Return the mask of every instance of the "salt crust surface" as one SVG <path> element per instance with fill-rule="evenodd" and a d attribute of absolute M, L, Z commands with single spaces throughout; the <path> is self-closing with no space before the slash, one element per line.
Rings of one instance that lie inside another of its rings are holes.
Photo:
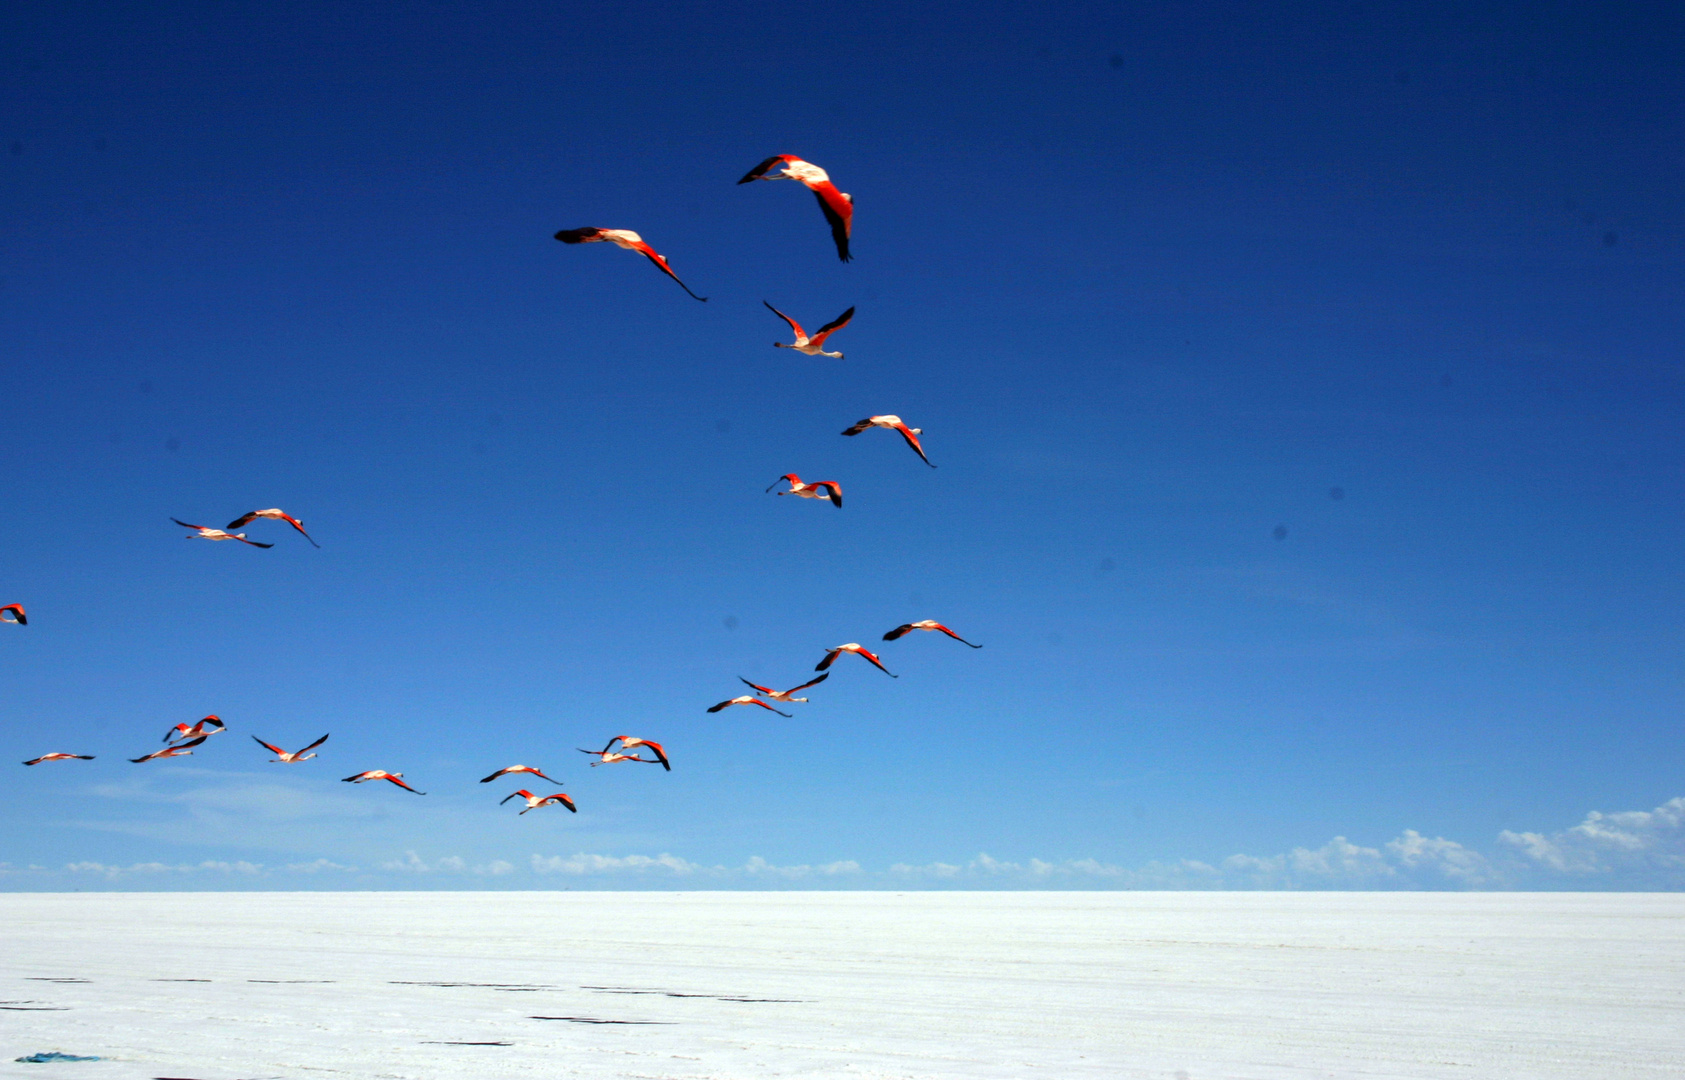
<path fill-rule="evenodd" d="M 1167 1079 L 1685 1077 L 1685 896 L 1672 894 L 1196 893 L 424 893 L 0 894 L 0 1075 L 92 1080 L 173 1077 L 632 1078 L 1160 1078 Z M 52 1049 L 107 1058 L 96 1064 L 15 1065 L 17 1055 Z"/>

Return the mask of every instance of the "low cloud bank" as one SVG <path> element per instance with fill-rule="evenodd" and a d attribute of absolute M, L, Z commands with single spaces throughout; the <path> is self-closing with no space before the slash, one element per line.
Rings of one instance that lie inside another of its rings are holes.
<path fill-rule="evenodd" d="M 140 862 L 124 866 L 85 861 L 54 867 L 0 863 L 0 888 L 201 888 L 484 887 L 900 889 L 1300 889 L 1685 890 L 1685 796 L 1648 811 L 1591 812 L 1576 826 L 1554 833 L 1502 831 L 1489 852 L 1408 829 L 1378 847 L 1366 847 L 1338 835 L 1321 846 L 1268 855 L 1235 854 L 1214 864 L 1193 860 L 1125 867 L 1092 859 L 1007 861 L 983 853 L 965 862 L 899 863 L 880 871 L 867 871 L 855 860 L 779 866 L 757 855 L 740 865 L 702 864 L 673 855 L 532 854 L 525 867 L 500 859 L 471 861 L 455 854 L 425 858 L 415 851 L 362 868 L 325 859 L 271 866 L 246 861 Z"/>

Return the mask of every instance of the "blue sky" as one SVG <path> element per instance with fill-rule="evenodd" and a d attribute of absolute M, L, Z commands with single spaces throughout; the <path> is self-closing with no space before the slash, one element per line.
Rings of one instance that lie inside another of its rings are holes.
<path fill-rule="evenodd" d="M 100 758 L 18 770 L 0 792 L 0 888 L 720 882 L 1681 886 L 1682 814 L 1682 383 L 1681 14 L 1669 5 L 1251 5 L 853 6 L 844 20 L 771 3 L 675 9 L 635 3 L 591 6 L 73 5 L 0 14 L 0 396 L 6 403 L 0 601 L 28 607 L 29 627 L 0 627 L 1 749 L 17 762 L 56 749 Z M 786 151 L 820 163 L 856 201 L 853 263 L 840 264 L 812 198 L 792 184 L 733 184 L 756 161 Z M 839 642 L 879 643 L 896 681 L 847 656 L 791 721 L 757 710 L 702 711 L 751 680 L 792 687 Z M 581 808 L 517 816 L 479 776 L 517 760 L 555 770 Z M 168 517 L 214 525 L 271 505 L 300 516 L 323 547 L 259 521 L 274 550 L 184 541 Z M 562 247 L 550 234 L 582 225 L 638 230 L 709 303 L 698 305 L 638 256 L 605 245 Z M 838 363 L 771 348 L 786 333 L 763 299 L 812 326 L 855 304 Z M 623 732 L 663 740 L 676 769 L 590 768 L 575 750 Z M 231 728 L 184 762 L 130 765 L 169 725 L 215 712 Z M 889 432 L 839 437 L 859 417 L 888 411 L 925 430 L 928 470 Z M 763 493 L 787 471 L 843 483 L 845 509 Z M 1488 869 L 1427 872 L 1410 835 L 1454 842 Z M 268 765 L 250 734 L 290 747 L 333 732 L 317 762 Z M 985 649 L 926 635 L 876 642 L 893 625 L 936 617 Z M 403 772 L 429 796 L 336 780 L 375 767 Z M 1340 879 L 1338 838 L 1393 868 Z"/>

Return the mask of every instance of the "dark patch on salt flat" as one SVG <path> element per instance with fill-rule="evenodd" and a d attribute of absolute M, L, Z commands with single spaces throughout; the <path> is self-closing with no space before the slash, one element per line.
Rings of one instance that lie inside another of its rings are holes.
<path fill-rule="evenodd" d="M 616 1020 L 586 1017 L 560 1016 L 531 1016 L 530 1019 L 548 1021 L 561 1021 L 597 1025 L 669 1025 L 673 1022 L 668 1022 L 641 1020 Z"/>
<path fill-rule="evenodd" d="M 156 982 L 183 983 L 209 983 L 213 980 L 208 979 L 192 978 L 159 978 L 148 980 Z"/>
<path fill-rule="evenodd" d="M 671 998 L 698 998 L 741 1003 L 807 1003 L 802 999 L 776 999 L 756 998 L 741 996 L 678 992 L 661 990 L 594 986 L 583 986 L 579 988 L 597 992 L 614 994 L 663 996 Z"/>
<path fill-rule="evenodd" d="M 91 980 L 77 977 L 26 977 L 27 981 L 43 981 L 55 983 L 68 984 L 87 983 Z"/>
<path fill-rule="evenodd" d="M 337 980 L 309 980 L 305 979 L 285 980 L 259 979 L 248 979 L 247 983 L 266 984 L 328 984 L 333 983 Z"/>
<path fill-rule="evenodd" d="M 47 1006 L 39 1005 L 15 1005 L 7 1004 L 5 1005 L 0 1005 L 0 1009 L 8 1011 L 69 1011 L 68 1007 Z"/>
<path fill-rule="evenodd" d="M 506 1041 L 454 1041 L 424 1040 L 423 1044 L 436 1045 L 475 1046 L 510 1046 L 514 1044 Z"/>

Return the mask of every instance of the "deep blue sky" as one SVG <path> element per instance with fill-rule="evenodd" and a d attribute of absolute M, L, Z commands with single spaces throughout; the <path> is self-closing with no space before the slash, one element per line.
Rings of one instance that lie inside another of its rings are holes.
<path fill-rule="evenodd" d="M 926 5 L 276 5 L 23 5 L 0 16 L 0 603 L 24 602 L 32 625 L 0 629 L 0 761 L 66 749 L 100 760 L 16 770 L 0 791 L 0 855 L 16 888 L 70 881 L 26 866 L 336 862 L 359 884 L 407 881 L 382 860 L 507 860 L 526 884 L 530 855 L 673 856 L 704 865 L 962 864 L 977 855 L 1128 867 L 1317 847 L 1336 834 L 1373 849 L 1410 829 L 1491 850 L 1502 830 L 1556 834 L 1594 810 L 1645 810 L 1685 793 L 1682 270 L 1685 266 L 1685 16 L 1672 4 Z M 752 680 L 795 686 L 828 647 L 923 617 L 947 621 L 983 651 L 924 634 L 881 645 L 896 682 L 847 656 L 792 721 L 754 709 L 702 712 Z M 816 161 L 856 198 L 855 263 L 839 263 L 812 197 L 793 184 L 733 184 L 757 160 L 784 151 Z M 477 777 L 516 760 L 558 770 L 582 809 L 515 816 Z M 183 541 L 168 516 L 215 525 L 268 505 L 304 518 L 323 550 L 269 522 L 251 526 L 274 550 Z M 639 257 L 605 245 L 565 249 L 550 234 L 584 224 L 638 230 L 709 303 L 696 304 Z M 856 304 L 839 363 L 770 348 L 786 332 L 763 298 L 813 326 Z M 128 765 L 171 724 L 215 712 L 232 728 L 184 764 Z M 623 732 L 664 740 L 677 769 L 587 769 L 575 750 Z M 930 471 L 887 431 L 843 440 L 842 427 L 882 411 L 924 428 Z M 762 493 L 786 471 L 843 482 L 845 509 Z M 327 731 L 323 758 L 293 769 L 265 764 L 251 734 L 292 747 Z M 334 781 L 371 767 L 402 771 L 430 796 Z"/>

